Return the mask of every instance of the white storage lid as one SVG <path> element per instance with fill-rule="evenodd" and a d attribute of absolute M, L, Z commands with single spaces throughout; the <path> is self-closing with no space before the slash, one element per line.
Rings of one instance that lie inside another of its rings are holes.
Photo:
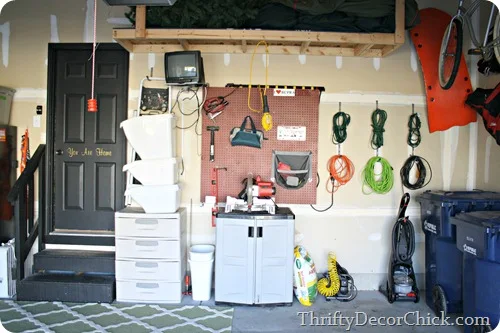
<path fill-rule="evenodd" d="M 177 212 L 173 213 L 146 213 L 142 207 L 131 207 L 129 206 L 119 211 L 115 212 L 115 217 L 128 218 L 159 218 L 157 219 L 166 218 L 178 218 L 184 209 L 181 206 Z"/>

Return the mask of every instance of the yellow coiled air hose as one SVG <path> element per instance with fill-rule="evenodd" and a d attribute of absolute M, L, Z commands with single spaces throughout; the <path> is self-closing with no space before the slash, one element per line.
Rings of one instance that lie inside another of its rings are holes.
<path fill-rule="evenodd" d="M 340 286 L 340 281 L 338 273 L 337 274 L 336 255 L 331 251 L 328 256 L 328 268 L 329 278 L 322 278 L 318 281 L 317 288 L 319 293 L 324 296 L 330 297 L 334 296 L 339 292 Z"/>

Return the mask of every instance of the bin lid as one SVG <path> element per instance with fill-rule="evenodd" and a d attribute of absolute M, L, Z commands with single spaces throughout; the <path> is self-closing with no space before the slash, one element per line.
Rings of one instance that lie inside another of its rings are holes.
<path fill-rule="evenodd" d="M 420 202 L 427 200 L 432 201 L 439 202 L 452 205 L 461 202 L 476 202 L 480 201 L 493 202 L 500 202 L 500 192 L 484 191 L 479 190 L 473 191 L 446 191 L 436 190 L 434 191 L 427 191 L 417 196 L 416 200 Z"/>
<path fill-rule="evenodd" d="M 488 233 L 500 233 L 500 211 L 474 211 L 476 212 L 462 213 L 458 214 L 451 218 L 451 223 L 457 225 L 473 225 L 487 229 L 489 229 Z"/>

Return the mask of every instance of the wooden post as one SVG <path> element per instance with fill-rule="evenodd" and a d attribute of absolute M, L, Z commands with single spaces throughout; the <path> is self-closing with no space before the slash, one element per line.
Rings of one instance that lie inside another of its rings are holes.
<path fill-rule="evenodd" d="M 39 200 L 38 217 L 38 250 L 41 251 L 45 249 L 45 243 L 44 241 L 46 221 L 46 195 L 47 197 L 45 182 L 46 180 L 45 153 L 40 162 L 40 167 L 38 173 L 38 196 Z"/>
<path fill-rule="evenodd" d="M 302 54 L 304 54 L 309 46 L 311 42 L 309 41 L 306 41 L 302 42 L 299 53 Z"/>
<path fill-rule="evenodd" d="M 405 40 L 405 1 L 403 0 L 395 0 L 395 38 L 394 40 L 395 44 L 403 44 Z"/>
<path fill-rule="evenodd" d="M 136 10 L 135 31 L 135 37 L 138 38 L 145 38 L 146 36 L 146 6 L 144 5 L 138 5 L 140 6 L 136 6 Z"/>
<path fill-rule="evenodd" d="M 184 51 L 190 50 L 189 49 L 189 42 L 188 44 L 187 40 L 183 39 L 180 39 L 178 40 Z"/>

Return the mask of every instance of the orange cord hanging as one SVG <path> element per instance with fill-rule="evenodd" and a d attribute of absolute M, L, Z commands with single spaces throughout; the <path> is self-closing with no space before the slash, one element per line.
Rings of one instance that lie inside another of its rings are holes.
<path fill-rule="evenodd" d="M 30 157 L 29 144 L 29 133 L 28 129 L 26 129 L 24 135 L 22 136 L 21 147 L 21 153 L 20 170 L 21 174 L 23 172 L 26 166 L 27 162 Z"/>
<path fill-rule="evenodd" d="M 327 164 L 327 168 L 329 172 L 331 179 L 335 179 L 334 180 L 331 191 L 328 187 L 328 182 L 326 182 L 326 188 L 329 193 L 335 192 L 342 186 L 348 183 L 352 178 L 355 172 L 355 168 L 353 163 L 347 156 L 343 155 L 333 155 L 329 160 Z"/>
<path fill-rule="evenodd" d="M 91 99 L 88 100 L 88 103 L 87 108 L 88 112 L 98 112 L 97 101 L 94 97 L 95 79 L 95 62 L 96 40 L 96 31 L 97 9 L 97 0 L 94 0 L 94 18 L 93 37 L 93 41 L 92 62 L 92 82 L 91 95 Z"/>

